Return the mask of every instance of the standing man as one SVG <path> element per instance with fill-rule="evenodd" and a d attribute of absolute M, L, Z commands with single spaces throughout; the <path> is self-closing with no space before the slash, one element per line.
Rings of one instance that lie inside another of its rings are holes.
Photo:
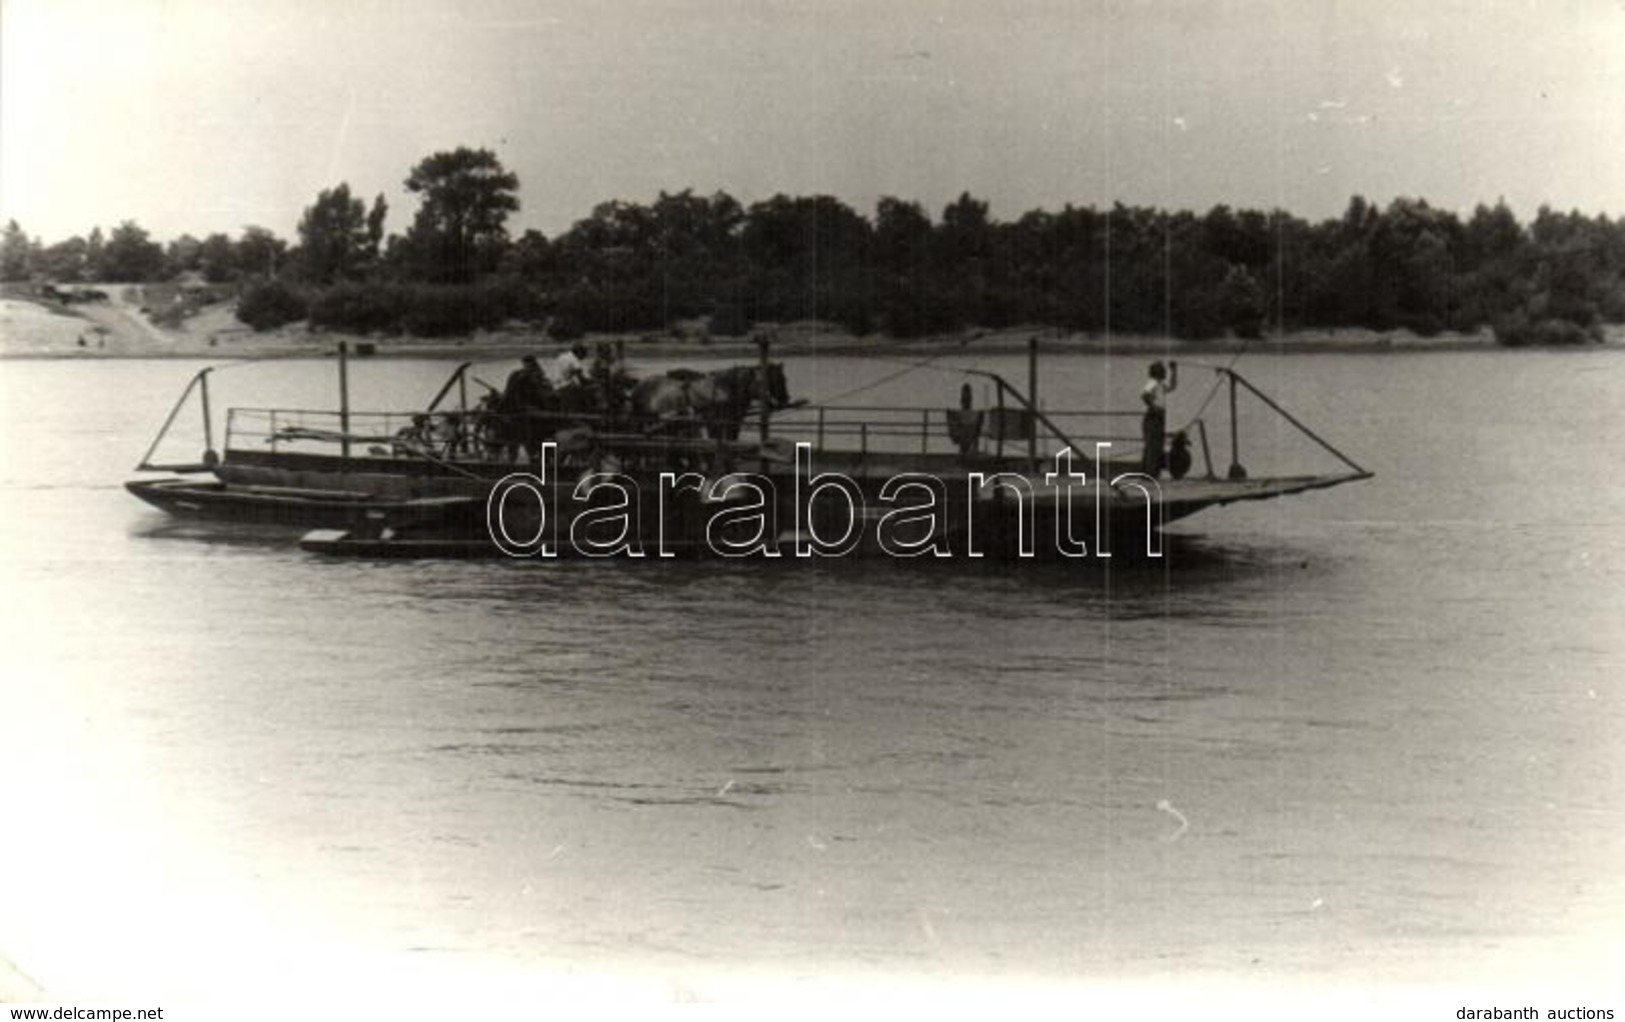
<path fill-rule="evenodd" d="M 516 411 L 545 407 L 549 402 L 552 389 L 535 356 L 528 354 L 521 359 L 521 367 L 511 373 L 505 385 L 503 403 L 509 411 Z"/>
<path fill-rule="evenodd" d="M 1171 361 L 1166 369 L 1161 361 L 1155 361 L 1149 366 L 1148 378 L 1141 392 L 1141 398 L 1146 408 L 1142 422 L 1143 451 L 1142 456 L 1142 472 L 1154 479 L 1159 478 L 1163 464 L 1163 454 L 1166 432 L 1166 395 L 1177 388 L 1177 363 Z"/>
<path fill-rule="evenodd" d="M 545 438 L 547 421 L 552 400 L 552 389 L 535 356 L 528 354 L 521 359 L 521 367 L 510 375 L 506 382 L 501 403 L 507 443 L 510 454 L 518 450 L 526 457 L 533 459 L 540 454 L 540 441 Z"/>

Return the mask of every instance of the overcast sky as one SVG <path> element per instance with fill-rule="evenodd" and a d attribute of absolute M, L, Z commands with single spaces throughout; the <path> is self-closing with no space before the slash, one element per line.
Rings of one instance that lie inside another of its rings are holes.
<path fill-rule="evenodd" d="M 391 201 L 390 231 L 404 230 L 414 206 L 400 184 L 420 157 L 459 145 L 490 148 L 520 177 L 522 210 L 511 226 L 557 234 L 606 199 L 650 201 L 662 190 L 726 191 L 747 204 L 779 193 L 836 195 L 868 215 L 883 194 L 921 201 L 933 215 L 962 190 L 989 201 L 998 220 L 1070 204 L 1281 207 L 1314 219 L 1338 214 L 1354 192 L 1381 203 L 1408 194 L 1460 211 L 1503 196 L 1523 218 L 1541 204 L 1625 216 L 1625 0 L 1240 0 L 1236 2 L 919 0 L 0 0 L 0 214 L 49 242 L 133 218 L 161 239 L 264 225 L 287 237 L 318 190 L 341 182 Z"/>

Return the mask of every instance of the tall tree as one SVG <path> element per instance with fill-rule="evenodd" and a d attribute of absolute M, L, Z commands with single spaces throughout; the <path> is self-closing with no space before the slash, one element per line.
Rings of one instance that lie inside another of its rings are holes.
<path fill-rule="evenodd" d="M 370 215 L 361 199 L 352 197 L 348 184 L 342 183 L 333 189 L 320 191 L 314 204 L 305 210 L 298 226 L 299 243 L 297 261 L 301 272 L 309 279 L 321 283 L 358 278 L 376 261 L 385 210 L 383 195 L 378 196 Z"/>
<path fill-rule="evenodd" d="M 102 261 L 101 276 L 109 282 L 145 282 L 163 278 L 165 267 L 163 247 L 151 240 L 149 233 L 132 220 L 126 220 L 113 230 L 106 244 Z"/>
<path fill-rule="evenodd" d="M 202 243 L 191 234 L 184 234 L 170 242 L 165 251 L 167 273 L 173 276 L 181 273 L 200 270 L 201 266 Z"/>
<path fill-rule="evenodd" d="M 929 218 L 918 203 L 887 196 L 880 199 L 877 205 L 874 231 L 875 239 L 875 256 L 877 265 L 882 271 L 899 275 L 909 275 L 921 272 L 929 255 L 933 227 Z"/>
<path fill-rule="evenodd" d="M 948 292 L 953 298 L 954 317 L 961 322 L 1001 326 L 1005 316 L 991 299 L 1000 288 L 994 257 L 996 229 L 989 216 L 988 203 L 963 192 L 956 200 L 944 207 L 940 223 L 935 232 L 935 271 L 940 281 L 954 283 Z"/>
<path fill-rule="evenodd" d="M 36 272 L 47 280 L 61 282 L 81 282 L 87 279 L 87 241 L 81 237 L 76 236 L 46 247 L 36 256 L 34 268 Z"/>
<path fill-rule="evenodd" d="M 33 268 L 33 246 L 15 219 L 11 219 L 5 227 L 3 237 L 0 241 L 0 281 L 12 282 L 27 280 L 31 275 Z"/>
<path fill-rule="evenodd" d="M 105 271 L 106 238 L 99 224 L 92 229 L 87 239 L 84 255 L 83 275 L 84 279 L 94 281 L 104 279 Z"/>
<path fill-rule="evenodd" d="M 658 237 L 654 218 L 649 208 L 633 202 L 613 201 L 598 204 L 589 217 L 577 222 L 555 244 L 559 272 L 556 283 L 560 314 L 573 328 L 609 330 L 649 329 L 661 326 L 661 313 L 657 295 L 658 283 L 653 269 L 658 258 Z"/>
<path fill-rule="evenodd" d="M 1517 257 L 1525 241 L 1524 231 L 1503 198 L 1492 208 L 1479 203 L 1463 228 L 1462 251 L 1463 268 L 1471 270 L 1499 260 L 1508 260 Z"/>
<path fill-rule="evenodd" d="M 421 204 L 405 239 L 413 269 L 425 279 L 447 282 L 468 282 L 497 268 L 507 243 L 506 218 L 519 209 L 517 176 L 503 168 L 497 157 L 489 150 L 460 147 L 454 151 L 433 153 L 414 167 L 405 183 L 408 190 L 421 197 Z"/>
<path fill-rule="evenodd" d="M 976 199 L 967 192 L 963 192 L 958 198 L 944 208 L 941 223 L 938 229 L 939 248 L 945 269 L 955 272 L 970 270 L 980 272 L 980 263 L 990 255 L 992 235 L 987 202 Z"/>
<path fill-rule="evenodd" d="M 1400 197 L 1393 200 L 1380 217 L 1370 239 L 1369 254 L 1375 283 L 1376 315 L 1382 327 L 1407 326 L 1424 333 L 1436 332 L 1452 320 L 1451 310 L 1454 258 L 1462 231 L 1455 214 L 1431 208 L 1425 200 Z"/>
<path fill-rule="evenodd" d="M 1269 220 L 1262 212 L 1255 210 L 1232 211 L 1227 205 L 1214 206 L 1204 218 L 1203 225 L 1207 248 L 1212 254 L 1230 264 L 1240 265 L 1256 271 L 1270 260 L 1272 249 Z"/>
<path fill-rule="evenodd" d="M 251 225 L 244 228 L 242 236 L 236 246 L 236 267 L 243 275 L 270 278 L 276 275 L 287 252 L 287 243 L 265 228 Z"/>
<path fill-rule="evenodd" d="M 824 319 L 842 322 L 857 332 L 864 332 L 871 302 L 868 276 L 872 230 L 868 221 L 838 199 L 827 195 L 794 198 L 781 194 L 751 206 L 741 233 L 742 252 L 751 260 L 754 273 L 752 319 L 764 320 Z"/>
<path fill-rule="evenodd" d="M 199 250 L 199 266 L 206 280 L 212 283 L 222 283 L 232 280 L 237 272 L 237 261 L 235 247 L 228 236 L 222 233 L 212 233 L 201 242 Z"/>
<path fill-rule="evenodd" d="M 385 236 L 384 225 L 387 217 L 388 205 L 383 194 L 381 193 L 376 196 L 366 219 L 367 261 L 375 267 L 381 258 L 383 241 Z"/>
<path fill-rule="evenodd" d="M 948 286 L 945 278 L 937 272 L 931 258 L 934 244 L 933 224 L 919 203 L 888 196 L 878 200 L 875 217 L 873 251 L 877 310 L 887 331 L 901 339 L 957 327 L 960 314 L 957 288 Z"/>
<path fill-rule="evenodd" d="M 509 247 L 503 266 L 504 271 L 524 282 L 533 284 L 542 280 L 552 267 L 554 250 L 552 245 L 541 231 L 529 228 Z"/>
<path fill-rule="evenodd" d="M 694 195 L 687 190 L 677 194 L 661 193 L 651 209 L 655 231 L 656 259 L 655 271 L 660 283 L 659 307 L 664 321 L 697 314 L 740 301 L 743 275 L 739 236 L 745 212 L 737 201 L 721 191 L 708 198 Z"/>

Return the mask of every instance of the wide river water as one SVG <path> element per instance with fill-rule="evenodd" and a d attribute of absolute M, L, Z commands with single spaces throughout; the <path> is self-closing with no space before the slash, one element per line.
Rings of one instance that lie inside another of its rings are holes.
<path fill-rule="evenodd" d="M 1238 367 L 1377 476 L 1324 493 L 1207 511 L 1170 529 L 1181 537 L 1162 563 L 339 562 L 301 553 L 286 533 L 174 526 L 121 488 L 196 364 L 174 361 L 0 362 L 0 638 L 0 950 L 55 997 L 207 997 L 265 987 L 295 991 L 455 988 L 640 992 L 658 1001 L 854 984 L 1065 989 L 1114 981 L 1477 982 L 1599 976 L 1625 949 L 1625 354 L 1610 351 L 1250 355 Z M 951 406 L 958 381 L 876 360 L 792 359 L 792 392 L 821 399 L 879 380 L 853 402 Z M 333 362 L 288 360 L 218 373 L 215 405 L 333 405 Z M 1144 359 L 1049 356 L 1042 381 L 1048 405 L 1133 407 Z M 352 369 L 358 405 L 421 406 L 451 367 L 432 361 L 363 361 Z M 1250 471 L 1336 467 L 1254 408 L 1242 444 Z M 1212 375 L 1187 365 L 1170 419 L 1182 422 L 1206 394 Z M 1025 378 L 1020 356 L 986 356 L 979 363 Z"/>

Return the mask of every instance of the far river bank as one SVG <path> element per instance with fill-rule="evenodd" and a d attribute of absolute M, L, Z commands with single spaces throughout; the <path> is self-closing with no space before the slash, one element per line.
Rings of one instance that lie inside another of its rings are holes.
<path fill-rule="evenodd" d="M 301 323 L 258 334 L 235 320 L 228 305 L 213 306 L 171 328 L 154 323 L 126 289 L 113 288 L 107 300 L 64 306 L 11 298 L 0 300 L 0 358 L 94 359 L 121 358 L 304 358 L 328 356 L 344 341 L 355 354 L 379 357 L 438 358 L 481 361 L 558 352 L 566 345 L 540 329 L 522 326 L 449 338 L 359 336 L 312 329 Z M 1045 351 L 1111 354 L 1229 354 L 1237 351 L 1379 353 L 1491 349 L 1497 346 L 1490 330 L 1423 337 L 1409 331 L 1377 331 L 1361 328 L 1309 329 L 1252 339 L 1234 337 L 1196 340 L 1118 333 L 1074 333 L 1043 325 L 980 330 L 902 340 L 880 335 L 854 336 L 826 323 L 761 324 L 746 337 L 717 337 L 683 333 L 590 334 L 581 339 L 589 346 L 617 344 L 627 357 L 736 357 L 756 354 L 755 338 L 767 337 L 778 353 L 809 355 L 871 356 L 928 355 L 958 348 L 987 352 L 1023 350 L 1036 336 Z M 1625 327 L 1609 326 L 1606 346 L 1625 344 Z"/>

